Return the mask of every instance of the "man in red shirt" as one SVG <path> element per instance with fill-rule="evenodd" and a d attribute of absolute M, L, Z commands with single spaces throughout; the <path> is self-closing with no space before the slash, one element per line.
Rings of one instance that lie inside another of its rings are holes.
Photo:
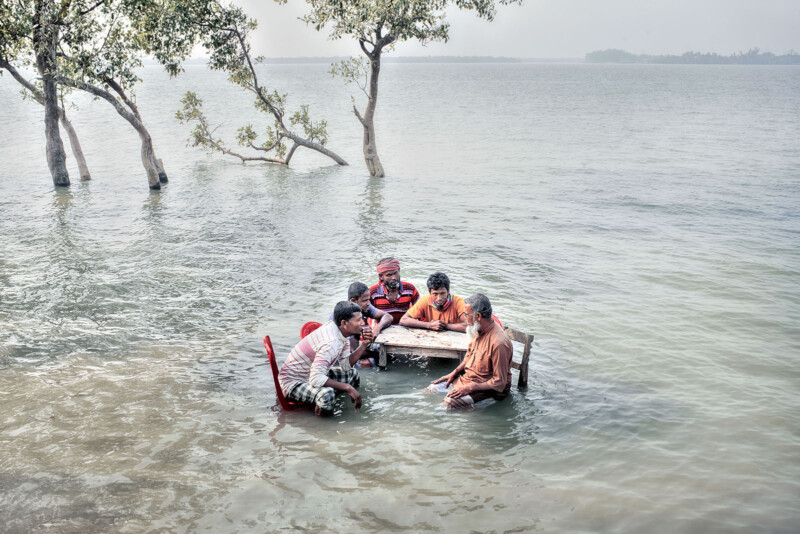
<path fill-rule="evenodd" d="M 492 319 L 492 308 L 489 300 L 485 295 L 478 293 L 465 300 L 465 312 L 467 316 L 467 334 L 470 339 L 467 352 L 463 360 L 453 372 L 434 381 L 427 389 L 432 392 L 445 393 L 444 405 L 448 408 L 470 408 L 480 401 L 491 399 L 498 401 L 503 399 L 509 395 L 511 383 L 511 364 L 513 353 L 512 343 L 503 331 L 501 326 Z"/>
<path fill-rule="evenodd" d="M 391 256 L 380 260 L 376 268 L 380 282 L 370 288 L 370 301 L 373 306 L 391 315 L 393 319 L 393 324 L 397 324 L 405 313 L 419 298 L 419 294 L 414 285 L 400 280 L 400 262 Z"/>

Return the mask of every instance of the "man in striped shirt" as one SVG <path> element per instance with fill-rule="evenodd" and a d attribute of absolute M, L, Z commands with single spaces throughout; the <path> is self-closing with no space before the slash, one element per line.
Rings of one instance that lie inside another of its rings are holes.
<path fill-rule="evenodd" d="M 353 367 L 364 352 L 368 344 L 373 341 L 371 328 L 364 328 L 361 309 L 357 304 L 345 300 L 336 304 L 333 320 L 329 321 L 301 340 L 293 349 L 281 367 L 278 377 L 280 385 L 285 397 L 292 401 L 307 404 L 314 404 L 316 415 L 333 415 L 335 391 L 343 391 L 349 395 L 356 409 L 361 408 L 361 396 L 355 388 L 359 386 L 360 381 L 358 373 Z M 352 353 L 348 337 L 361 333 L 362 341 Z"/>
<path fill-rule="evenodd" d="M 376 268 L 380 282 L 370 288 L 370 302 L 378 309 L 391 314 L 394 325 L 399 324 L 401 317 L 419 300 L 419 294 L 416 288 L 410 283 L 401 281 L 399 272 L 400 268 L 399 261 L 391 257 L 380 259 Z"/>

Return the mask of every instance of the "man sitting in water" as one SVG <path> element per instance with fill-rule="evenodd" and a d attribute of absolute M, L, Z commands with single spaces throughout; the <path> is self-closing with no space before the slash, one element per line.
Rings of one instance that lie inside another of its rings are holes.
<path fill-rule="evenodd" d="M 405 313 L 419 298 L 419 293 L 411 283 L 401 281 L 399 272 L 400 268 L 399 261 L 391 257 L 380 259 L 376 268 L 380 282 L 370 288 L 370 301 L 373 306 L 391 315 L 393 319 L 393 324 L 397 324 Z"/>
<path fill-rule="evenodd" d="M 281 367 L 278 378 L 283 393 L 288 400 L 308 404 L 314 404 L 316 415 L 332 415 L 336 390 L 346 392 L 350 397 L 356 410 L 361 407 L 361 396 L 355 388 L 361 384 L 357 370 L 352 367 L 363 354 L 368 344 L 373 340 L 371 330 L 362 328 L 364 324 L 360 306 L 348 301 L 337 302 L 332 321 L 328 321 L 303 339 L 295 346 Z M 362 332 L 362 342 L 352 353 L 348 337 Z"/>
<path fill-rule="evenodd" d="M 509 395 L 511 384 L 511 365 L 513 350 L 511 342 L 502 329 L 492 318 L 492 308 L 489 300 L 485 295 L 478 293 L 464 300 L 467 319 L 466 332 L 470 340 L 465 358 L 453 372 L 432 382 L 426 390 L 446 394 L 444 403 L 447 408 L 472 408 L 476 403 L 488 399 L 501 400 Z"/>
<path fill-rule="evenodd" d="M 391 325 L 393 320 L 391 315 L 373 306 L 370 302 L 370 296 L 369 289 L 364 283 L 358 282 L 353 282 L 348 289 L 348 300 L 358 305 L 362 312 L 362 317 L 366 322 L 369 318 L 374 320 L 374 324 L 370 326 L 373 339 L 377 337 L 383 329 Z M 370 352 L 368 349 L 365 354 L 369 356 L 358 361 L 356 367 L 371 367 L 375 365 L 375 351 Z M 355 351 L 358 344 L 358 336 L 350 336 L 351 350 Z M 333 313 L 328 320 L 334 320 Z"/>
<path fill-rule="evenodd" d="M 465 332 L 467 326 L 464 312 L 465 308 L 463 298 L 450 294 L 450 280 L 444 273 L 436 272 L 429 276 L 427 283 L 429 295 L 423 297 L 406 312 L 400 321 L 400 325 L 413 328 L 424 328 L 436 331 L 451 330 L 461 332 Z"/>

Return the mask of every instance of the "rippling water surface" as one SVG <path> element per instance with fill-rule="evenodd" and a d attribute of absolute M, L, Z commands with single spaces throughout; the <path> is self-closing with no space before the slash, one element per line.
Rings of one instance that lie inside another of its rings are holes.
<path fill-rule="evenodd" d="M 172 180 L 160 194 L 147 191 L 135 135 L 105 104 L 80 96 L 74 117 L 94 179 L 68 188 L 54 191 L 46 168 L 40 108 L 20 99 L 12 78 L 0 78 L 0 366 L 0 516 L 6 532 L 266 532 L 292 528 L 308 532 L 796 532 L 800 525 L 800 151 L 800 70 L 795 67 L 391 64 L 385 67 L 378 117 L 378 144 L 388 176 L 383 180 L 365 177 L 358 124 L 348 109 L 351 90 L 326 76 L 327 65 L 265 66 L 264 80 L 328 120 L 331 146 L 353 164 L 341 168 L 314 154 L 299 151 L 291 169 L 238 163 L 185 146 L 189 128 L 172 119 L 182 93 L 193 88 L 205 101 L 209 117 L 228 138 L 247 120 L 259 124 L 248 97 L 198 66 L 174 81 L 149 66 L 137 100 Z M 468 413 L 446 413 L 421 388 L 452 368 L 445 362 L 396 362 L 388 372 L 363 372 L 364 408 L 358 413 L 342 398 L 337 418 L 279 411 L 260 339 L 269 333 L 282 359 L 296 341 L 303 322 L 324 319 L 352 281 L 374 282 L 374 260 L 387 254 L 401 258 L 403 277 L 421 287 L 434 269 L 449 273 L 455 294 L 487 293 L 504 323 L 536 335 L 528 389 L 493 407 Z"/>

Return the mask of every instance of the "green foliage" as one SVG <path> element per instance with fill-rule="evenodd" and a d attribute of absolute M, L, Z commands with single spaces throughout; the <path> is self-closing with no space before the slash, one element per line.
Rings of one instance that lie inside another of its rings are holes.
<path fill-rule="evenodd" d="M 36 20 L 58 28 L 58 56 L 54 74 L 103 87 L 111 81 L 124 91 L 131 91 L 140 80 L 136 72 L 145 56 L 152 55 L 173 75 L 180 71 L 180 63 L 186 58 L 201 37 L 194 18 L 207 11 L 209 3 L 205 0 L 0 0 L 0 59 L 14 61 L 20 65 L 31 64 L 35 52 L 32 37 Z"/>
<path fill-rule="evenodd" d="M 30 62 L 30 39 L 33 29 L 33 8 L 31 0 L 20 1 L 0 0 L 0 61 L 16 62 L 25 64 Z"/>
<path fill-rule="evenodd" d="M 202 100 L 197 97 L 196 93 L 189 91 L 181 100 L 183 107 L 182 109 L 176 112 L 176 119 L 182 122 L 189 122 L 201 119 L 203 115 L 201 111 L 202 105 Z"/>
<path fill-rule="evenodd" d="M 382 37 L 388 37 L 384 46 L 396 41 L 415 39 L 424 44 L 433 41 L 447 41 L 449 37 L 449 24 L 446 20 L 446 9 L 451 5 L 460 9 L 473 11 L 481 18 L 493 20 L 496 10 L 496 4 L 519 4 L 523 0 L 451 0 L 306 0 L 312 11 L 301 19 L 319 31 L 325 28 L 329 30 L 331 38 L 353 37 L 363 42 L 378 46 Z M 287 0 L 277 0 L 283 4 Z"/>
<path fill-rule="evenodd" d="M 234 6 L 223 7 L 218 1 L 207 1 L 203 7 L 189 0 L 171 0 L 172 12 L 165 18 L 174 24 L 190 26 L 179 19 L 183 17 L 191 21 L 195 29 L 197 39 L 209 53 L 208 68 L 228 73 L 228 80 L 255 95 L 254 107 L 258 111 L 272 116 L 271 125 L 265 128 L 265 140 L 259 144 L 259 136 L 251 125 L 242 126 L 237 133 L 237 142 L 241 145 L 268 152 L 273 151 L 281 161 L 287 153 L 286 138 L 298 143 L 297 137 L 284 122 L 288 96 L 261 86 L 254 67 L 262 58 L 252 58 L 249 34 L 258 27 L 256 21 L 248 18 L 241 8 Z M 305 141 L 323 145 L 327 142 L 326 121 L 313 122 L 309 116 L 308 106 L 301 106 L 300 111 L 295 112 L 288 121 L 290 125 L 302 127 L 305 134 Z M 187 94 L 183 101 L 184 109 L 178 113 L 187 120 L 201 120 L 195 113 L 199 107 L 193 101 L 197 96 Z M 206 126 L 206 138 L 211 137 Z"/>
<path fill-rule="evenodd" d="M 192 146 L 200 146 L 209 149 L 215 148 L 211 135 L 207 128 L 207 122 L 202 111 L 202 100 L 198 98 L 196 94 L 190 91 L 184 97 L 181 101 L 183 108 L 175 113 L 175 117 L 182 123 L 187 123 L 198 122 L 190 134 L 189 140 Z M 222 146 L 221 142 L 217 141 L 217 145 Z"/>
<path fill-rule="evenodd" d="M 369 72 L 369 66 L 367 60 L 363 57 L 351 57 L 336 63 L 332 64 L 329 72 L 332 76 L 341 78 L 348 82 L 356 83 L 363 89 L 366 84 L 366 78 Z"/>
<path fill-rule="evenodd" d="M 303 127 L 305 137 L 310 140 L 318 143 L 324 146 L 327 142 L 327 122 L 322 120 L 315 123 L 310 118 L 308 112 L 308 105 L 302 105 L 300 111 L 295 112 L 290 119 L 290 123 L 295 126 L 300 125 Z"/>

